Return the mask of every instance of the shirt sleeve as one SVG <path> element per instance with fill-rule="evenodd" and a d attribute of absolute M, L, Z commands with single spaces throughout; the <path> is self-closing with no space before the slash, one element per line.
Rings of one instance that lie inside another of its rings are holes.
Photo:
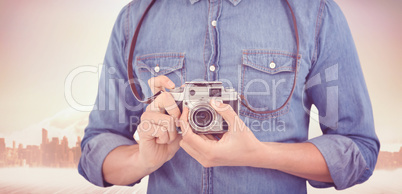
<path fill-rule="evenodd" d="M 309 183 L 314 187 L 321 188 L 333 186 L 339 190 L 344 189 L 363 182 L 367 180 L 372 174 L 377 160 L 380 144 L 375 132 L 371 104 L 357 53 L 351 33 L 346 20 L 342 12 L 336 3 L 332 0 L 323 1 L 319 16 L 319 20 L 316 38 L 316 48 L 311 69 L 306 85 L 308 98 L 310 102 L 316 106 L 319 111 L 319 119 L 320 125 L 323 135 L 319 137 L 307 140 L 318 148 L 325 160 L 334 183 L 326 183 L 310 180 Z"/>
<path fill-rule="evenodd" d="M 78 168 L 79 173 L 90 182 L 101 187 L 111 186 L 112 185 L 104 181 L 102 173 L 102 165 L 108 153 L 117 147 L 124 145 L 132 145 L 136 143 L 133 138 L 133 135 L 139 122 L 144 107 L 134 97 L 130 89 L 128 82 L 126 65 L 127 61 L 127 46 L 129 30 L 128 29 L 128 5 L 122 9 L 115 23 L 109 42 L 99 82 L 97 98 L 94 107 L 89 116 L 89 123 L 85 130 L 85 135 L 81 144 L 82 153 Z"/>

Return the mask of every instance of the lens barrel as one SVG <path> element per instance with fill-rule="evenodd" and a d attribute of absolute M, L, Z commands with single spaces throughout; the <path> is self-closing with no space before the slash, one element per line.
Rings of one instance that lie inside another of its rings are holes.
<path fill-rule="evenodd" d="M 189 123 L 196 133 L 208 133 L 216 130 L 217 124 L 217 114 L 216 112 L 209 104 L 205 103 L 201 103 L 190 109 L 189 118 Z"/>
<path fill-rule="evenodd" d="M 204 107 L 202 107 L 194 111 L 193 118 L 194 123 L 199 127 L 203 128 L 208 126 L 212 123 L 213 119 L 213 113 L 208 109 Z"/>

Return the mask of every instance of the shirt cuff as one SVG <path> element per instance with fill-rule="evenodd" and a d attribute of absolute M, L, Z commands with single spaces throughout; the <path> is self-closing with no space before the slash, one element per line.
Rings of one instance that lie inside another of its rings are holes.
<path fill-rule="evenodd" d="M 371 176 L 372 172 L 368 167 L 366 162 L 364 158 L 356 144 L 350 138 L 340 135 L 332 134 L 330 135 L 324 135 L 312 139 L 307 141 L 315 145 L 319 150 L 323 156 L 329 169 L 330 174 L 334 182 L 335 183 L 326 183 L 317 181 L 309 180 L 309 184 L 314 187 L 319 188 L 325 188 L 333 186 L 338 190 L 345 189 L 359 183 L 363 182 Z"/>
<path fill-rule="evenodd" d="M 102 167 L 104 160 L 109 153 L 116 148 L 120 146 L 127 145 L 131 145 L 135 144 L 135 141 L 126 138 L 120 135 L 115 134 L 111 133 L 104 133 L 98 135 L 89 141 L 85 146 L 82 153 L 80 161 L 81 168 L 84 172 L 88 181 L 98 186 L 104 187 L 113 186 L 105 181 L 104 182 L 102 171 Z"/>

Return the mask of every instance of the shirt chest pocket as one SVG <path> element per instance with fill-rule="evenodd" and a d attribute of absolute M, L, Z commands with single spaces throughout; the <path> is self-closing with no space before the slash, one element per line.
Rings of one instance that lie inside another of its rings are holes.
<path fill-rule="evenodd" d="M 185 61 L 185 57 L 184 53 L 158 53 L 154 54 L 149 54 L 136 57 L 136 67 L 135 69 L 143 92 L 145 96 L 151 96 L 151 91 L 148 85 L 148 80 L 153 77 L 164 75 L 166 76 L 175 83 L 176 87 L 180 87 L 185 81 L 185 70 L 184 65 Z"/>
<path fill-rule="evenodd" d="M 289 111 L 289 103 L 286 102 L 292 91 L 294 83 L 296 66 L 296 56 L 297 55 L 281 51 L 261 50 L 244 50 L 242 55 L 241 76 L 241 94 L 245 103 L 240 107 L 240 114 L 253 118 L 261 120 L 278 117 L 285 114 Z M 270 113 L 259 113 L 257 112 L 270 111 Z"/>

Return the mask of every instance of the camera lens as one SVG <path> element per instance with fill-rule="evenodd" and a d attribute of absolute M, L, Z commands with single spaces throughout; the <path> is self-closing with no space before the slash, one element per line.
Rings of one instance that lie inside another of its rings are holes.
<path fill-rule="evenodd" d="M 204 108 L 200 108 L 194 112 L 193 116 L 193 120 L 196 125 L 200 127 L 206 127 L 210 125 L 213 119 L 213 115 L 211 111 L 208 109 Z"/>

